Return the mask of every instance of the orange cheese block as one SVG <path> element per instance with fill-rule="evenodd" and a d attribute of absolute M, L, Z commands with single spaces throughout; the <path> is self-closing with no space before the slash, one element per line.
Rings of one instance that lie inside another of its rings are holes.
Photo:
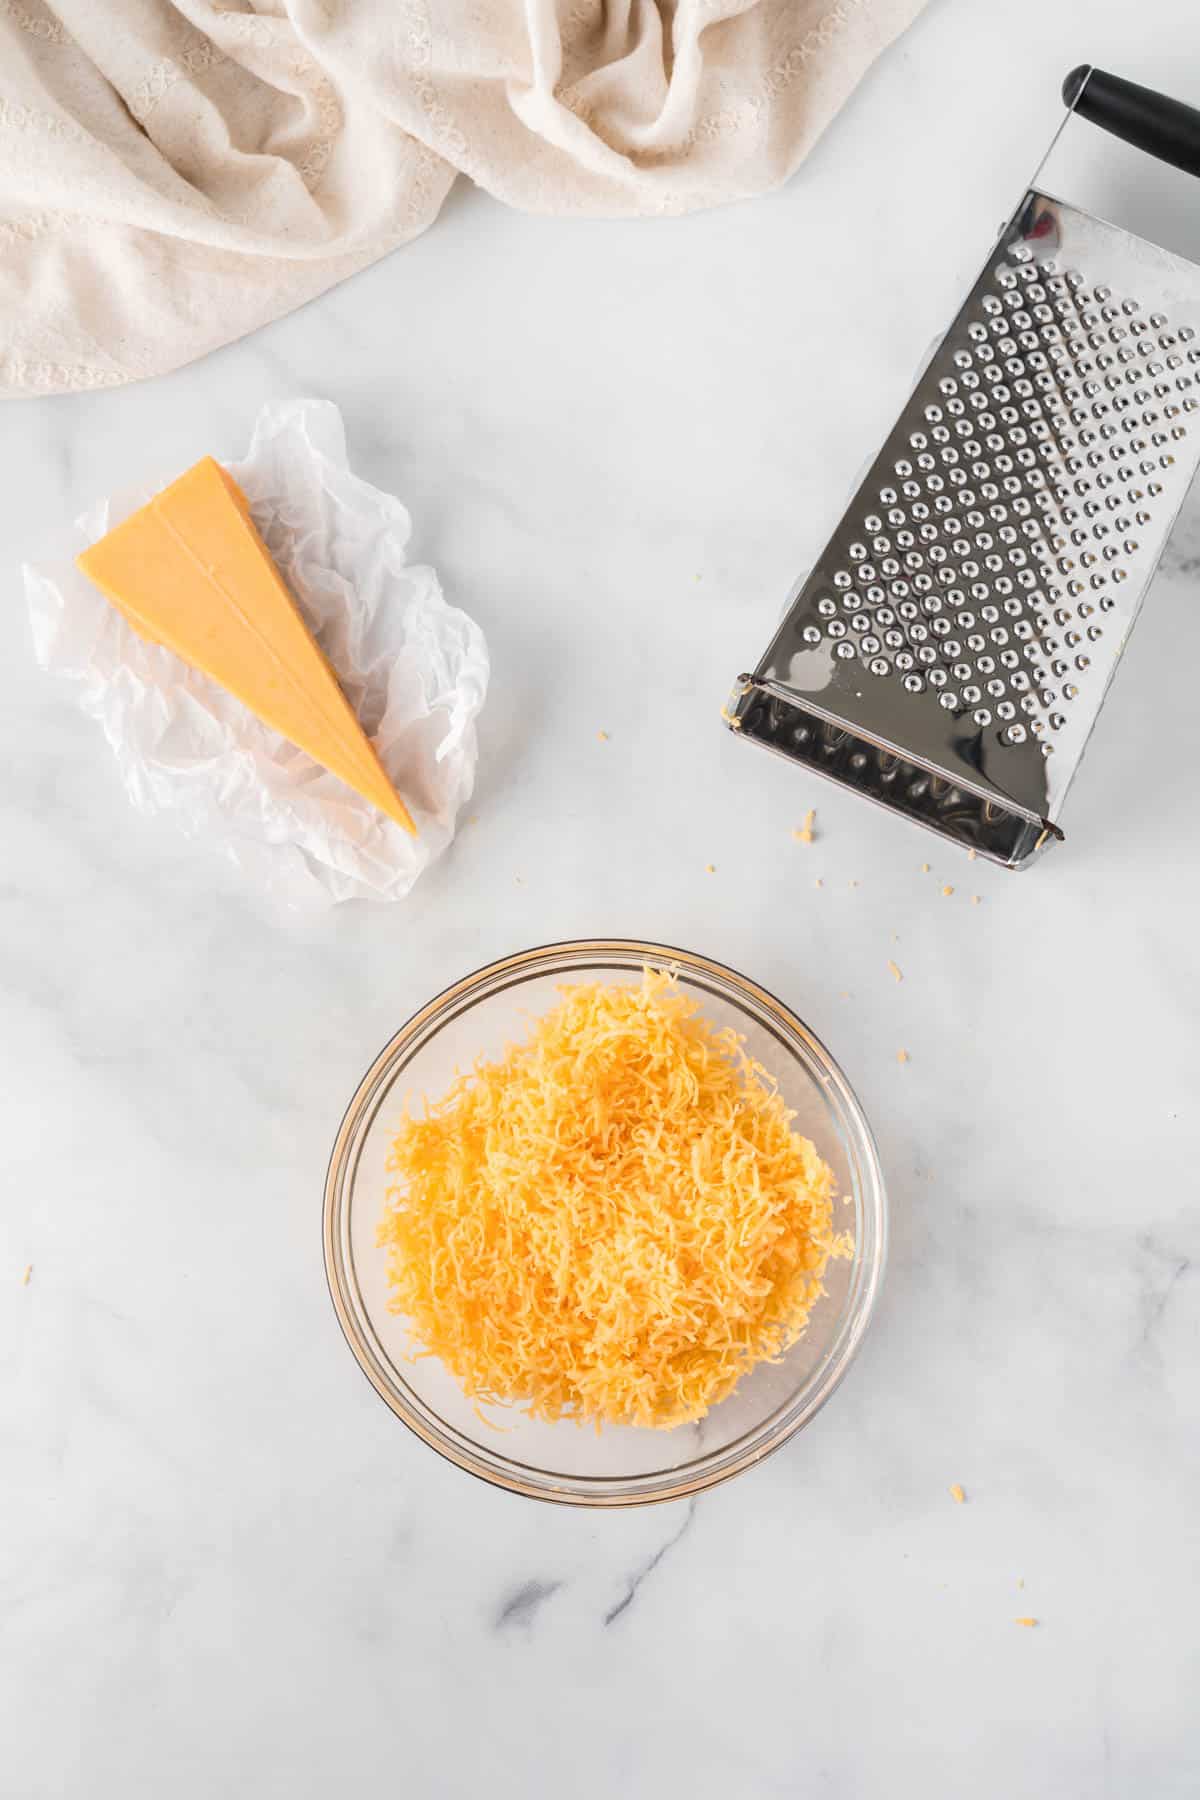
<path fill-rule="evenodd" d="M 77 564 L 143 637 L 162 644 L 225 687 L 260 718 L 411 833 L 416 830 L 254 526 L 242 490 L 215 460 L 207 456 L 77 558 Z"/>

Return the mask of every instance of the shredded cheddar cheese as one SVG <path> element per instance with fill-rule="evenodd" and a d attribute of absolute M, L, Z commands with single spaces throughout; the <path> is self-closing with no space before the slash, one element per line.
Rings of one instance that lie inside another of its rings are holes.
<path fill-rule="evenodd" d="M 522 1403 L 532 1417 L 669 1427 L 701 1418 L 755 1363 L 778 1358 L 803 1332 L 830 1259 L 852 1254 L 852 1235 L 833 1230 L 834 1176 L 811 1142 L 792 1129 L 792 1116 L 769 1076 L 747 1056 L 735 1031 L 714 1029 L 665 971 L 645 970 L 640 986 L 590 985 L 564 989 L 560 1002 L 496 1062 L 479 1064 L 416 1117 L 407 1109 L 392 1146 L 388 1195 L 378 1240 L 387 1252 L 391 1310 L 407 1320 L 418 1353 L 440 1357 L 475 1403 Z"/>

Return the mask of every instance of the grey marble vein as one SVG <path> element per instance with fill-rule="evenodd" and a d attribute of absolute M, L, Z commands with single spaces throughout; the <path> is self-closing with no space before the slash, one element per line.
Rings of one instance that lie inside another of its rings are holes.
<path fill-rule="evenodd" d="M 493 1621 L 493 1630 L 500 1631 L 514 1628 L 531 1629 L 544 1606 L 564 1585 L 560 1580 L 546 1581 L 533 1579 L 522 1584 L 512 1591 L 497 1609 Z"/>
<path fill-rule="evenodd" d="M 696 1515 L 697 1499 L 694 1495 L 687 1503 L 683 1519 L 677 1527 L 660 1546 L 628 1579 L 624 1593 L 621 1598 L 604 1616 L 603 1622 L 606 1628 L 613 1625 L 632 1605 L 646 1580 L 660 1566 L 664 1559 L 682 1540 L 691 1526 Z"/>
<path fill-rule="evenodd" d="M 1142 1328 L 1140 1343 L 1143 1348 L 1150 1345 L 1162 1321 L 1178 1285 L 1192 1268 L 1192 1256 L 1180 1252 L 1178 1248 L 1163 1244 L 1148 1236 L 1143 1236 L 1139 1241 L 1141 1246 L 1154 1260 L 1155 1267 L 1141 1294 Z"/>

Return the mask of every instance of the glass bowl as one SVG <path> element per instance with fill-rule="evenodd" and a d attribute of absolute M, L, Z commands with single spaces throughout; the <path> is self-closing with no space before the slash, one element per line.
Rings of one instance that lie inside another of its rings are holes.
<path fill-rule="evenodd" d="M 880 1286 L 886 1247 L 886 1199 L 876 1148 L 861 1106 L 836 1063 L 805 1025 L 776 999 L 745 977 L 704 957 L 652 943 L 623 940 L 573 942 L 524 951 L 469 975 L 426 1005 L 397 1033 L 371 1066 L 350 1103 L 333 1148 L 325 1189 L 324 1242 L 330 1292 L 342 1329 L 366 1376 L 394 1412 L 424 1441 L 463 1469 L 517 1494 L 576 1505 L 618 1506 L 669 1500 L 694 1494 L 758 1463 L 809 1421 L 837 1387 L 863 1338 Z M 835 1221 L 854 1230 L 853 1258 L 829 1263 L 826 1296 L 814 1307 L 806 1332 L 779 1363 L 758 1365 L 699 1422 L 666 1430 L 533 1421 L 516 1408 L 491 1407 L 485 1424 L 448 1370 L 433 1356 L 410 1362 L 412 1343 L 404 1321 L 389 1312 L 385 1254 L 375 1242 L 388 1182 L 385 1163 L 406 1096 L 438 1095 L 479 1057 L 493 1058 L 555 1004 L 559 987 L 585 981 L 636 982 L 644 965 L 669 966 L 714 1026 L 734 1026 L 752 1055 L 776 1078 L 801 1132 L 810 1137 L 833 1170 L 840 1195 Z"/>

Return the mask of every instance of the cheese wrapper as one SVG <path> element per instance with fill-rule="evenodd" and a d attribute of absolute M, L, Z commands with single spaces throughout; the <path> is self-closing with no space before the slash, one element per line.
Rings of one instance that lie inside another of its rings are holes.
<path fill-rule="evenodd" d="M 289 911 L 310 911 L 349 898 L 400 899 L 452 838 L 457 814 L 472 792 L 477 755 L 474 723 L 486 694 L 489 666 L 483 634 L 464 613 L 446 604 L 434 571 L 405 561 L 411 523 L 403 505 L 350 472 L 340 414 L 328 401 L 300 400 L 263 408 L 247 458 L 224 466 L 247 500 L 254 525 L 389 779 L 414 815 L 416 837 L 258 718 L 223 686 L 138 631 L 70 562 L 24 570 L 37 661 L 78 684 L 79 704 L 104 730 L 131 801 L 144 812 L 168 814 L 187 832 L 222 850 L 274 902 Z M 151 488 L 99 504 L 81 520 L 82 546 L 94 544 L 151 498 Z"/>

